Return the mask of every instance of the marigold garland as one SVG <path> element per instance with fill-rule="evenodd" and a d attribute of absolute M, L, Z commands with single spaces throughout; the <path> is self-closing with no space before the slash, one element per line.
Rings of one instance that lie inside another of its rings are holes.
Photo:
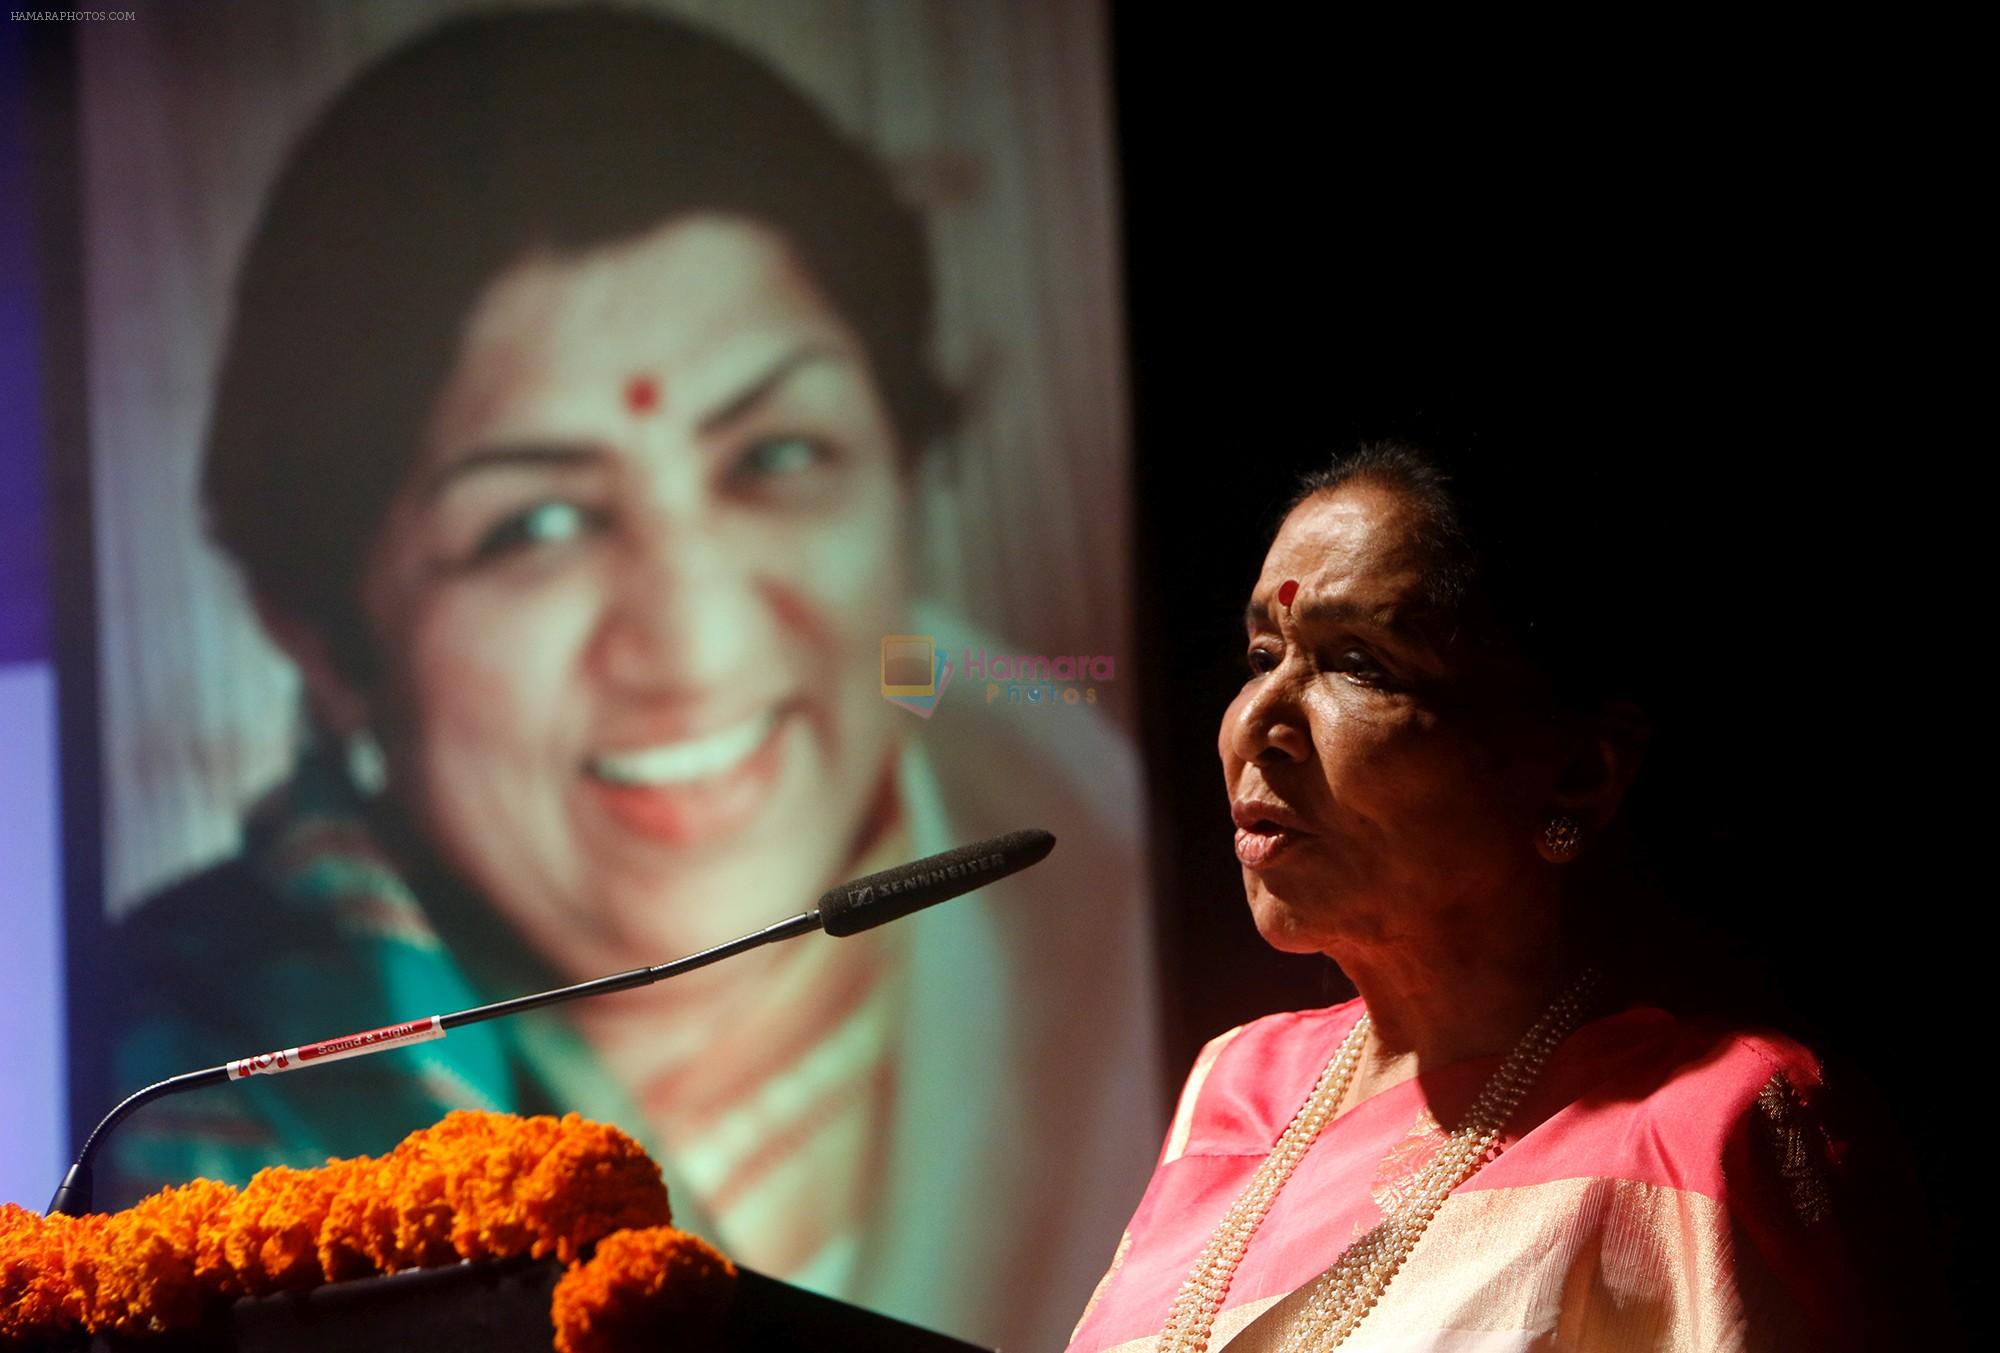
<path fill-rule="evenodd" d="M 572 1265 L 594 1244 L 598 1258 L 565 1274 L 555 1299 L 575 1353 L 610 1349 L 604 1330 L 694 1329 L 726 1307 L 734 1266 L 699 1240 L 669 1227 L 671 1215 L 659 1168 L 627 1134 L 572 1114 L 561 1119 L 460 1111 L 406 1138 L 385 1156 L 330 1161 L 319 1169 L 266 1168 L 240 1190 L 206 1179 L 163 1190 L 114 1215 L 44 1216 L 12 1204 L 0 1204 L 0 1343 L 96 1332 L 160 1333 L 193 1328 L 223 1299 L 308 1289 L 321 1283 L 469 1260 L 551 1256 Z"/>

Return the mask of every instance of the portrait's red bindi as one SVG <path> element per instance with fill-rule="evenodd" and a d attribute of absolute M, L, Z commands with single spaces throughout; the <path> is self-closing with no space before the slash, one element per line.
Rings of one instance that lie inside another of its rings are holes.
<path fill-rule="evenodd" d="M 1289 610 L 1299 587 L 1297 580 L 1286 580 L 1278 591 L 1278 598 L 1281 604 Z"/>
<path fill-rule="evenodd" d="M 625 401 L 629 410 L 636 414 L 650 413 L 657 408 L 659 401 L 659 390 L 657 382 L 650 377 L 634 376 L 627 383 L 625 390 Z"/>

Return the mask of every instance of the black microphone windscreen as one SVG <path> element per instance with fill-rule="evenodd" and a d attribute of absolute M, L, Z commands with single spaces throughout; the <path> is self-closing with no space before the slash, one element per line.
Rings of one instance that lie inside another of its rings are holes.
<path fill-rule="evenodd" d="M 845 883 L 825 892 L 817 906 L 823 930 L 831 936 L 851 935 L 968 892 L 1034 864 L 1047 857 L 1056 839 L 1046 830 L 1027 829 L 950 850 Z"/>

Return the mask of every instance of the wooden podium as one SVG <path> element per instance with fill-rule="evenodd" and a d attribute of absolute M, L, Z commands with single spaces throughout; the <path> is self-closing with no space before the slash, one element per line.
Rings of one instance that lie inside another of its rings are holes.
<path fill-rule="evenodd" d="M 557 1261 L 524 1259 L 420 1269 L 335 1284 L 302 1293 L 238 1300 L 201 1333 L 136 1339 L 110 1337 L 46 1346 L 123 1353 L 400 1353 L 548 1353 L 552 1346 L 550 1296 L 564 1269 Z M 702 1347 L 724 1353 L 988 1353 L 974 1345 L 829 1299 L 747 1270 L 740 1270 L 734 1302 L 723 1337 Z M 691 1348 L 681 1340 L 661 1343 L 662 1353 Z"/>

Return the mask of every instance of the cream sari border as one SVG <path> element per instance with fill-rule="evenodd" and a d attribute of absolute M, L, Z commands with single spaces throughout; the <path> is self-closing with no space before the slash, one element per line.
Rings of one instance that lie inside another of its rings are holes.
<path fill-rule="evenodd" d="M 1732 1269 L 1728 1218 L 1721 1204 L 1703 1194 L 1625 1180 L 1588 1177 L 1454 1195 L 1447 1199 L 1374 1309 L 1342 1347 L 1352 1353 L 1530 1353 L 1544 1348 L 1583 1353 L 1744 1353 L 1744 1317 Z M 1318 1275 L 1292 1291 L 1227 1307 L 1217 1318 L 1210 1345 L 1218 1353 L 1278 1353 L 1299 1321 Z M 1101 1353 L 1154 1353 L 1156 1333 L 1105 1348 Z"/>
<path fill-rule="evenodd" d="M 1270 1307 L 1284 1299 L 1283 1295 L 1257 1299 L 1225 1310 L 1218 1315 L 1213 1329 L 1211 1347 L 1219 1348 L 1221 1342 L 1229 1340 Z M 1158 1332 L 1141 1338 L 1130 1340 L 1102 1349 L 1098 1353 L 1155 1353 L 1159 1342 Z"/>
<path fill-rule="evenodd" d="M 1449 1197 L 1375 1307 L 1343 1347 L 1356 1353 L 1519 1353 L 1542 1346 L 1591 1353 L 1732 1353 L 1743 1348 L 1743 1312 L 1730 1271 L 1729 1225 L 1722 1206 L 1705 1195 L 1627 1180 L 1582 1178 L 1504 1189 L 1481 1190 Z M 1239 1321 L 1226 1339 L 1219 1319 L 1214 1347 L 1229 1353 L 1277 1353 L 1300 1320 L 1315 1277 L 1288 1294 L 1235 1307 L 1258 1317 Z M 1145 1347 L 1150 1341 L 1136 1341 L 1120 1349 Z"/>

